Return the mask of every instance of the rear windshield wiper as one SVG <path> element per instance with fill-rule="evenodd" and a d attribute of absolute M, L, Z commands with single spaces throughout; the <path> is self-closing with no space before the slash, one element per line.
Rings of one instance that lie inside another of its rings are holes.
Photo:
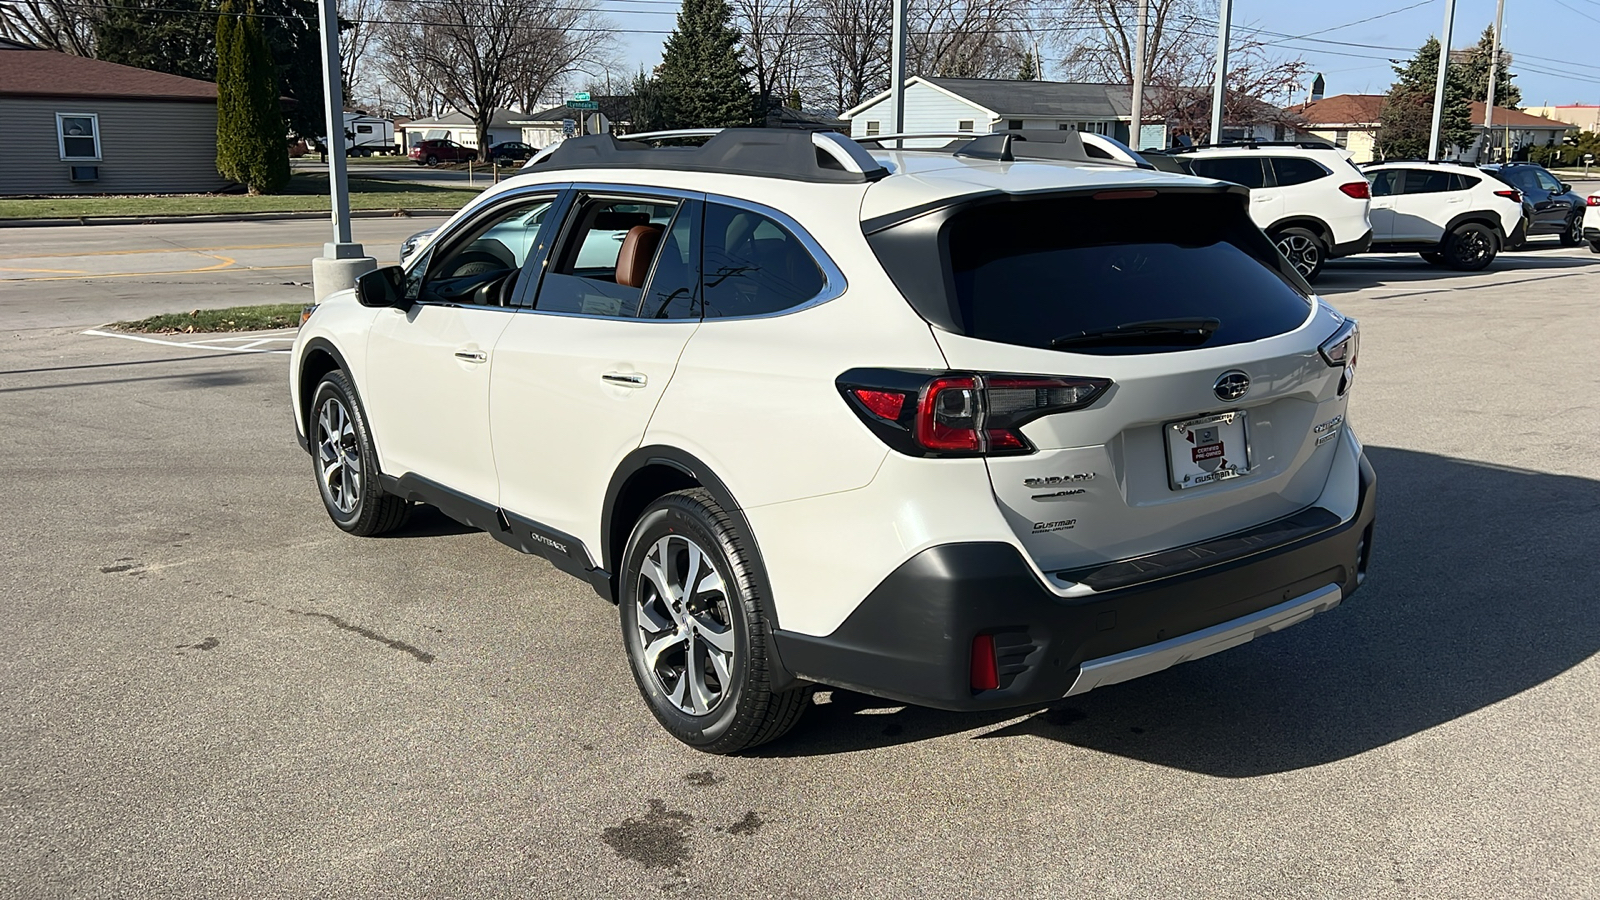
<path fill-rule="evenodd" d="M 1222 324 L 1219 319 L 1197 317 L 1140 321 L 1125 323 L 1112 327 L 1057 337 L 1048 344 L 1051 349 L 1094 344 L 1105 345 L 1124 343 L 1172 343 L 1181 342 L 1204 343 Z"/>

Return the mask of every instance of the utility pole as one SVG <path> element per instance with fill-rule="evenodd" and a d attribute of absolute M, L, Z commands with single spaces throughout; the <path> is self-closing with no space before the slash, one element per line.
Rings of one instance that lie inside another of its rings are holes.
<path fill-rule="evenodd" d="M 1489 151 L 1492 160 L 1492 149 L 1495 143 L 1492 132 L 1493 112 L 1495 107 L 1496 87 L 1502 35 L 1504 0 L 1498 0 L 1496 20 L 1493 34 L 1492 45 L 1491 63 L 1489 71 L 1484 124 L 1485 130 L 1485 149 Z"/>
<path fill-rule="evenodd" d="M 1135 48 L 1130 118 L 1130 139 L 1128 143 L 1135 151 L 1141 148 L 1143 94 L 1145 75 L 1146 34 L 1148 21 L 1148 0 L 1139 0 L 1137 18 L 1137 32 Z"/>
<path fill-rule="evenodd" d="M 1226 84 L 1228 48 L 1231 26 L 1232 0 L 1220 0 L 1217 57 L 1210 134 L 1210 144 L 1216 145 L 1221 143 L 1222 124 Z"/>
<path fill-rule="evenodd" d="M 312 260 L 314 299 L 319 302 L 331 293 L 353 287 L 358 276 L 376 268 L 376 260 L 365 255 L 361 244 L 353 242 L 347 180 L 341 67 L 339 53 L 336 0 L 318 0 L 319 26 L 322 42 L 322 61 L 326 110 L 326 145 L 328 149 L 328 174 L 332 208 L 333 242 L 325 243 L 323 256 Z"/>
<path fill-rule="evenodd" d="M 1439 55 L 1429 147 L 1428 160 L 1433 162 L 1439 158 L 1440 135 L 1450 49 L 1456 0 L 1446 0 L 1445 15 Z"/>
<path fill-rule="evenodd" d="M 892 12 L 893 18 L 891 41 L 891 92 L 894 105 L 894 113 L 892 134 L 903 134 L 905 130 L 905 115 L 904 110 L 906 67 L 906 40 L 907 0 L 893 0 Z M 903 141 L 897 141 L 895 146 L 903 148 Z"/>

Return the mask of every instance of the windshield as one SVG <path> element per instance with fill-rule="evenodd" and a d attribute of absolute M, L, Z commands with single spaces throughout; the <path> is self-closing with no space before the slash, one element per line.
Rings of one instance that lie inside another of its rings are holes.
<path fill-rule="evenodd" d="M 868 237 L 894 279 L 925 319 L 948 330 L 984 340 L 1046 348 L 1054 344 L 1074 352 L 1105 354 L 1150 353 L 1247 342 L 1287 332 L 1304 322 L 1311 309 L 1310 293 L 1250 220 L 1236 195 L 1207 192 L 1104 199 L 1064 197 L 983 203 L 952 211 L 938 227 L 916 219 Z M 1198 336 L 1192 328 L 1150 329 L 1149 323 L 1216 321 Z M 928 278 L 926 259 L 940 248 L 945 278 Z M 1065 336 L 1115 332 L 1103 340 L 1061 341 Z M 1130 330 L 1143 331 L 1138 340 L 1129 340 Z"/>

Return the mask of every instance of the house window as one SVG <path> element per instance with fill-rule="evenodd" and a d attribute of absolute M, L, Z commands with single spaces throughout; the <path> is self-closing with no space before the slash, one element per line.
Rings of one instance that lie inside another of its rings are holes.
<path fill-rule="evenodd" d="M 360 134 L 369 134 L 373 133 L 373 126 L 369 125 L 357 125 L 356 132 Z"/>
<path fill-rule="evenodd" d="M 1008 130 L 1022 130 L 1024 127 L 1024 121 L 1022 120 L 1013 119 L 1008 121 Z"/>
<path fill-rule="evenodd" d="M 881 123 L 878 121 L 868 121 L 866 124 L 866 136 L 871 137 L 880 135 L 881 131 Z"/>
<path fill-rule="evenodd" d="M 1071 123 L 1058 123 L 1058 130 L 1063 131 L 1070 131 L 1074 129 Z"/>
<path fill-rule="evenodd" d="M 78 114 L 56 113 L 60 158 L 64 160 L 101 160 L 97 114 Z"/>
<path fill-rule="evenodd" d="M 1104 122 L 1095 122 L 1081 121 L 1076 123 L 1076 128 L 1079 132 L 1105 135 L 1110 133 L 1110 123 Z"/>
<path fill-rule="evenodd" d="M 1343 148 L 1347 148 L 1349 140 L 1349 129 L 1336 129 L 1334 133 L 1334 143 L 1336 147 Z"/>
<path fill-rule="evenodd" d="M 971 132 L 974 128 L 974 124 L 973 120 L 958 120 L 958 132 Z"/>

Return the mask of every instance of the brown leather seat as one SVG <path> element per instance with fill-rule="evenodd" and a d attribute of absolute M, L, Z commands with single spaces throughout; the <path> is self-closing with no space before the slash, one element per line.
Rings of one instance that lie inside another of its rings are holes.
<path fill-rule="evenodd" d="M 642 289 L 664 229 L 657 225 L 638 225 L 629 229 L 620 247 L 616 270 L 615 280 L 618 285 Z"/>

